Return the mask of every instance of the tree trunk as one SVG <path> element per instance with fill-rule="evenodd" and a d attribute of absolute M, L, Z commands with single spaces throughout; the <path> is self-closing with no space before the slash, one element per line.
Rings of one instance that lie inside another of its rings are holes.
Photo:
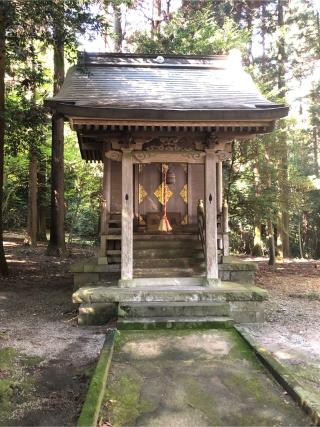
<path fill-rule="evenodd" d="M 64 120 L 62 116 L 54 112 L 52 116 L 52 147 L 51 170 L 51 214 L 50 239 L 47 251 L 48 255 L 60 256 L 64 254 L 66 249 L 65 244 L 64 215 Z M 64 80 L 64 47 L 63 38 L 61 32 L 61 27 L 57 26 L 55 30 L 54 61 L 54 95 L 58 92 Z"/>
<path fill-rule="evenodd" d="M 275 263 L 276 258 L 275 257 L 275 242 L 274 237 L 272 220 L 270 218 L 268 221 L 268 235 L 269 253 L 269 260 L 268 264 L 273 266 Z"/>
<path fill-rule="evenodd" d="M 37 237 L 37 241 L 47 242 L 46 229 L 46 215 L 47 211 L 46 196 L 47 189 L 46 182 L 46 159 L 40 154 L 38 158 L 38 165 L 39 163 L 38 172 L 38 222 Z"/>
<path fill-rule="evenodd" d="M 48 255 L 59 256 L 63 255 L 65 251 L 64 211 L 64 164 L 63 160 L 64 152 L 64 121 L 62 117 L 55 113 L 52 115 L 52 149 L 51 172 L 51 214 L 50 239 L 47 251 Z"/>
<path fill-rule="evenodd" d="M 304 259 L 303 252 L 303 248 L 301 234 L 301 226 L 300 215 L 298 218 L 298 234 L 299 246 L 300 258 Z"/>
<path fill-rule="evenodd" d="M 319 177 L 319 171 L 318 152 L 318 143 L 317 132 L 317 128 L 314 124 L 313 131 L 313 144 L 314 162 L 314 167 L 315 175 L 318 179 Z"/>
<path fill-rule="evenodd" d="M 152 15 L 152 32 L 154 33 L 159 32 L 160 28 L 161 20 L 161 0 L 153 0 Z"/>
<path fill-rule="evenodd" d="M 37 229 L 38 223 L 37 200 L 37 195 L 38 191 L 37 184 L 37 175 L 38 163 L 37 156 L 33 148 L 30 149 L 29 169 L 28 202 L 28 209 L 27 232 L 27 236 L 26 243 L 34 247 L 36 246 L 37 242 Z"/>
<path fill-rule="evenodd" d="M 261 218 L 260 207 L 258 213 L 255 210 L 254 219 L 254 238 L 252 254 L 255 256 L 262 256 L 262 250 L 261 227 Z M 255 144 L 255 158 L 253 170 L 254 174 L 254 190 L 255 198 L 257 201 L 261 197 L 260 184 L 260 179 L 259 160 L 258 151 L 259 149 L 258 142 L 256 139 Z"/>
<path fill-rule="evenodd" d="M 282 129 L 279 139 L 280 163 L 279 167 L 280 171 L 279 175 L 281 192 L 280 203 L 281 219 L 279 224 L 281 236 L 283 257 L 289 257 L 290 253 L 289 236 L 289 190 L 288 167 L 288 149 L 286 132 Z M 280 34 L 278 44 L 278 88 L 280 97 L 284 99 L 286 94 L 286 88 L 285 81 L 286 83 L 285 68 L 286 54 L 284 32 L 284 17 L 283 2 L 282 0 L 278 0 L 277 10 L 278 8 L 278 27 Z"/>
<path fill-rule="evenodd" d="M 123 37 L 121 21 L 121 10 L 119 5 L 115 5 L 113 6 L 114 18 L 114 46 L 115 52 L 122 52 L 122 45 Z"/>
<path fill-rule="evenodd" d="M 4 145 L 5 123 L 5 119 L 4 115 L 5 111 L 5 57 L 6 53 L 5 40 L 5 29 L 6 25 L 5 10 L 6 6 L 4 2 L 0 2 L 0 274 L 4 276 L 8 275 L 8 266 L 6 260 L 4 251 L 3 238 L 3 212 L 2 208 L 3 200 L 3 188 L 4 166 Z"/>

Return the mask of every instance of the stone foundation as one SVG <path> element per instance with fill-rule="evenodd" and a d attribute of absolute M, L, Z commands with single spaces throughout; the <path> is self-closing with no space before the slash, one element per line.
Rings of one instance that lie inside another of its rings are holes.
<path fill-rule="evenodd" d="M 120 264 L 99 264 L 98 258 L 93 258 L 76 264 L 71 267 L 71 270 L 74 274 L 74 288 L 75 290 L 90 283 L 95 283 L 103 281 L 107 285 L 108 281 L 112 286 L 112 280 L 118 280 L 120 273 Z M 223 257 L 223 263 L 218 265 L 219 271 L 219 277 L 222 281 L 239 283 L 245 285 L 254 285 L 255 281 L 255 274 L 257 270 L 257 265 L 253 263 L 244 262 L 235 257 Z"/>
<path fill-rule="evenodd" d="M 78 323 L 80 326 L 101 325 L 105 324 L 109 321 L 117 318 L 117 303 L 84 303 L 79 306 Z"/>

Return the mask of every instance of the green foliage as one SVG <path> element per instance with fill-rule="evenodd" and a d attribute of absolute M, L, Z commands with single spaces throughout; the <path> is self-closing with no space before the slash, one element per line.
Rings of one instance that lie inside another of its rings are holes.
<path fill-rule="evenodd" d="M 102 172 L 102 168 L 101 164 L 92 164 L 84 162 L 81 158 L 77 141 L 74 133 L 68 132 L 65 141 L 65 185 L 66 189 L 65 193 L 67 205 L 66 208 L 66 231 L 70 234 L 85 237 L 89 237 L 94 240 L 97 240 L 99 231 L 99 217 L 100 213 Z"/>
<path fill-rule="evenodd" d="M 26 227 L 27 209 L 27 198 L 28 190 L 27 192 L 28 176 L 28 159 L 26 151 L 19 150 L 18 154 L 14 156 L 7 155 L 5 159 L 4 191 L 3 208 L 3 217 L 4 227 L 8 229 L 18 229 Z"/>
<path fill-rule="evenodd" d="M 138 33 L 133 37 L 132 41 L 136 46 L 136 52 L 141 53 L 153 53 L 157 52 L 167 54 L 193 54 L 204 55 L 223 54 L 228 52 L 233 48 L 243 48 L 248 39 L 248 33 L 240 28 L 235 22 L 228 18 L 225 19 L 224 25 L 221 28 L 216 21 L 213 12 L 208 8 L 197 10 L 189 10 L 183 9 L 172 15 L 171 19 L 162 25 L 160 31 L 152 35 L 146 32 Z"/>

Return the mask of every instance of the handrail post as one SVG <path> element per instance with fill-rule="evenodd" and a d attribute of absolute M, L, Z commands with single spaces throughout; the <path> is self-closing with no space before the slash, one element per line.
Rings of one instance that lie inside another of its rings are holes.
<path fill-rule="evenodd" d="M 223 225 L 222 229 L 223 233 L 223 256 L 229 256 L 229 228 L 228 209 L 228 204 L 226 200 L 224 200 L 222 215 L 223 215 L 222 221 L 223 221 L 222 225 Z"/>

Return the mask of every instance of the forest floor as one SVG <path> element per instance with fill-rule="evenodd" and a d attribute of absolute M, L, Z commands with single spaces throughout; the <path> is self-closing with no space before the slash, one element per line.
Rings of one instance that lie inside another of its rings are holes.
<path fill-rule="evenodd" d="M 24 246 L 22 234 L 5 234 L 5 248 L 10 268 L 10 277 L 0 280 L 0 425 L 38 426 L 43 425 L 74 425 L 81 408 L 90 375 L 98 357 L 108 325 L 100 327 L 78 327 L 76 321 L 76 310 L 71 301 L 71 295 L 73 290 L 72 275 L 68 270 L 71 263 L 93 255 L 93 249 L 73 244 L 67 258 L 59 259 L 45 256 L 46 245 L 42 244 L 35 249 Z M 266 323 L 259 325 L 247 325 L 246 329 L 258 342 L 279 358 L 289 363 L 295 370 L 299 367 L 303 371 L 307 365 L 315 370 L 304 374 L 316 388 L 320 366 L 320 262 L 311 260 L 289 261 L 273 267 L 268 267 L 266 259 L 250 259 L 259 263 L 258 285 L 270 292 L 266 307 Z"/>

